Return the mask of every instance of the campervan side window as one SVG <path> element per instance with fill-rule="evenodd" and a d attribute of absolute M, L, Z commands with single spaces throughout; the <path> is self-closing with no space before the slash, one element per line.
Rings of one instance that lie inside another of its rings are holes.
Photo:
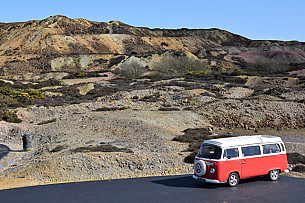
<path fill-rule="evenodd" d="M 263 154 L 278 153 L 282 150 L 280 150 L 280 145 L 278 144 L 270 144 L 266 145 L 263 145 Z"/>
<path fill-rule="evenodd" d="M 230 158 L 228 157 L 232 158 L 240 156 L 239 155 L 239 153 L 238 148 L 229 148 L 231 149 L 226 149 L 224 152 L 224 158 Z"/>
<path fill-rule="evenodd" d="M 244 147 L 240 148 L 242 149 L 242 155 L 246 157 L 247 156 L 251 156 L 258 155 L 262 154 L 260 152 L 260 147 L 258 146 L 250 146 L 248 147 Z"/>

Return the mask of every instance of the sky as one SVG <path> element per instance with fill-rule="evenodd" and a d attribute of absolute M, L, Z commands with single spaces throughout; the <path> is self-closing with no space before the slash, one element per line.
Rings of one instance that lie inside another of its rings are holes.
<path fill-rule="evenodd" d="M 100 0 L 1 0 L 0 15 L 0 22 L 22 22 L 32 20 L 41 20 L 53 15 L 63 15 L 73 19 L 78 18 L 101 22 L 107 22 L 115 20 L 134 26 L 154 28 L 196 28 L 200 29 L 217 28 L 225 30 L 252 39 L 256 39 L 283 40 L 288 41 L 295 40 L 305 42 L 305 0 L 106 0 L 108 1 Z"/>

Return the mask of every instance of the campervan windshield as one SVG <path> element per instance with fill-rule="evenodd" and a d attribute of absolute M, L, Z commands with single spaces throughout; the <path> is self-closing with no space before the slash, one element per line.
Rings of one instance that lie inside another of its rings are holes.
<path fill-rule="evenodd" d="M 215 159 L 219 159 L 221 158 L 222 150 L 220 147 L 213 145 L 207 144 L 203 144 L 200 149 L 197 155 L 197 157 L 204 158 Z"/>

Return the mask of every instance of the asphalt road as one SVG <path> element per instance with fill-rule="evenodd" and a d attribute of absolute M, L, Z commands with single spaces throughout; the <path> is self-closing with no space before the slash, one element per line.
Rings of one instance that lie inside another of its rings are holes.
<path fill-rule="evenodd" d="M 169 176 L 129 179 L 83 182 L 59 184 L 40 186 L 3 190 L 0 191 L 0 202 L 85 202 L 178 202 L 248 202 L 266 202 L 270 203 L 275 202 L 292 202 L 296 203 L 305 201 L 305 179 L 286 177 L 281 177 L 279 181 L 272 182 L 258 178 L 251 179 L 241 182 L 237 187 L 233 188 L 228 187 L 222 184 L 218 185 L 202 183 L 192 179 L 191 175 L 186 175 L 182 176 Z"/>

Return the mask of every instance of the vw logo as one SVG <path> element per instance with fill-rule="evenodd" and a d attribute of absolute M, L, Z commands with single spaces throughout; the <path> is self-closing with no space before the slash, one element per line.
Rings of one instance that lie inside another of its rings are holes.
<path fill-rule="evenodd" d="M 200 163 L 196 163 L 195 168 L 196 173 L 201 173 L 202 167 Z"/>

